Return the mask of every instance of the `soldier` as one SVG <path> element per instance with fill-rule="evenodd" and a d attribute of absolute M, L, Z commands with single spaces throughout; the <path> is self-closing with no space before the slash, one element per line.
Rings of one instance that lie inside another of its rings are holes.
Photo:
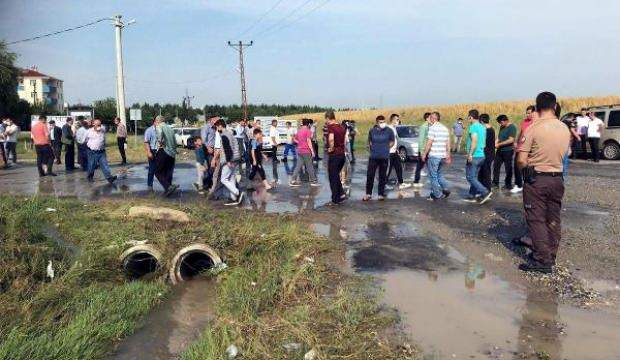
<path fill-rule="evenodd" d="M 557 103 L 555 95 L 549 92 L 543 92 L 537 96 L 536 101 L 537 120 L 529 127 L 520 139 L 517 162 L 519 169 L 523 170 L 524 178 L 523 198 L 525 213 L 525 217 L 532 242 L 532 256 L 529 261 L 520 265 L 519 270 L 546 273 L 551 273 L 555 262 L 561 236 L 561 204 L 564 193 L 563 168 L 563 158 L 567 151 L 570 139 L 570 132 L 563 123 L 559 121 L 555 114 Z"/>

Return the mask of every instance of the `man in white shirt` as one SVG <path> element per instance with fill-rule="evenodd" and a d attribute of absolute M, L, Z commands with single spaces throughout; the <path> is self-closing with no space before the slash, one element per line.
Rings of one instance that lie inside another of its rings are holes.
<path fill-rule="evenodd" d="M 576 146 L 576 149 L 580 147 L 581 151 L 581 155 L 585 158 L 587 157 L 587 146 L 586 148 L 587 140 L 587 136 L 588 126 L 590 119 L 588 113 L 587 108 L 581 108 L 581 115 L 576 118 L 577 128 L 577 132 L 580 138 L 580 146 Z"/>
<path fill-rule="evenodd" d="M 292 153 L 293 158 L 296 158 L 297 154 L 296 153 L 296 148 L 293 139 L 296 134 L 296 129 L 292 127 L 292 123 L 288 120 L 286 123 L 286 134 L 287 138 L 283 155 L 283 161 L 286 162 L 289 153 Z"/>
<path fill-rule="evenodd" d="M 429 127 L 426 146 L 422 154 L 423 159 L 426 159 L 429 172 L 429 177 L 431 184 L 431 193 L 428 200 L 438 200 L 450 196 L 449 184 L 445 179 L 443 175 L 443 167 L 450 164 L 452 160 L 451 156 L 450 135 L 448 128 L 440 122 L 440 114 L 437 112 L 432 112 L 429 118 Z"/>
<path fill-rule="evenodd" d="M 19 127 L 15 124 L 11 118 L 7 118 L 5 122 L 5 129 L 4 133 L 5 137 L 5 141 L 6 157 L 11 160 L 13 164 L 16 164 L 16 154 L 17 140 L 19 132 Z"/>
<path fill-rule="evenodd" d="M 400 157 L 398 153 L 398 141 L 395 141 L 389 151 L 389 161 L 388 172 L 387 176 L 388 182 L 393 169 L 396 173 L 397 177 L 397 182 L 399 189 L 405 189 L 410 187 L 410 184 L 405 184 L 403 179 L 402 172 L 402 166 Z M 388 126 L 394 134 L 394 138 L 398 140 L 398 134 L 396 128 L 396 126 L 400 124 L 400 119 L 398 114 L 392 114 L 390 117 L 390 123 Z M 386 187 L 390 190 L 392 189 L 391 184 Z"/>
<path fill-rule="evenodd" d="M 592 153 L 592 160 L 595 162 L 599 162 L 600 154 L 599 147 L 600 137 L 601 137 L 604 125 L 603 121 L 597 117 L 591 111 L 589 114 L 589 120 L 587 130 L 587 136 L 590 146 Z"/>
<path fill-rule="evenodd" d="M 277 149 L 279 142 L 279 132 L 277 128 L 277 120 L 272 120 L 270 129 L 269 130 L 269 140 L 271 147 L 271 156 L 274 163 L 278 163 L 279 161 L 277 158 Z"/>

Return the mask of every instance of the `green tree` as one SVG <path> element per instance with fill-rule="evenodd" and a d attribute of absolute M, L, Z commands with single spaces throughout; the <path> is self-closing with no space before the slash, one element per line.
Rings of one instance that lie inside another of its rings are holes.
<path fill-rule="evenodd" d="M 117 116 L 116 101 L 113 97 L 109 97 L 101 100 L 97 100 L 93 102 L 94 108 L 94 116 L 100 118 L 104 124 L 109 125 L 113 124 L 113 119 Z"/>
<path fill-rule="evenodd" d="M 0 116 L 15 116 L 14 111 L 16 110 L 19 99 L 17 93 L 17 84 L 18 70 L 14 65 L 17 55 L 9 51 L 3 41 L 0 41 Z"/>

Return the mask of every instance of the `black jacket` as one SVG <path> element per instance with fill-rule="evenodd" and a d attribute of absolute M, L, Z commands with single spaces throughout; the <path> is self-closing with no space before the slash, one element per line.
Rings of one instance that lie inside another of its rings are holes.
<path fill-rule="evenodd" d="M 56 126 L 54 126 L 52 130 L 53 131 L 54 139 L 53 143 L 59 143 L 61 142 L 62 134 L 62 130 L 60 127 Z"/>
<path fill-rule="evenodd" d="M 69 145 L 74 143 L 74 137 L 73 132 L 70 125 L 66 124 L 62 127 L 62 137 L 63 143 L 67 144 Z"/>

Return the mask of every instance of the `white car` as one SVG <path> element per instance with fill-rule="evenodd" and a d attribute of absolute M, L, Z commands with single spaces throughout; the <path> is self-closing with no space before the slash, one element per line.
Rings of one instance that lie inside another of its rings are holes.
<path fill-rule="evenodd" d="M 396 140 L 398 152 L 399 156 L 403 162 L 412 159 L 417 158 L 418 154 L 418 127 L 411 125 L 397 125 L 396 128 L 397 136 Z"/>
<path fill-rule="evenodd" d="M 189 148 L 193 147 L 193 145 L 189 139 L 196 136 L 200 136 L 201 128 L 189 127 L 181 127 L 177 128 L 174 128 L 175 139 L 178 146 Z"/>

